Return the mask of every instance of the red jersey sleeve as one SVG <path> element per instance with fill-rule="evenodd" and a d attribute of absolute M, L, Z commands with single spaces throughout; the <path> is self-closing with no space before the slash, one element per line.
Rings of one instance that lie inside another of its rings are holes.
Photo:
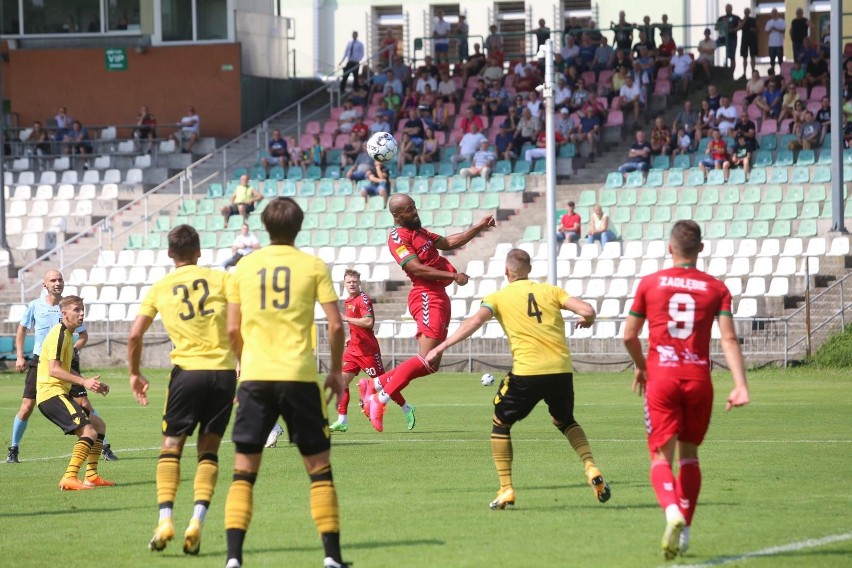
<path fill-rule="evenodd" d="M 412 243 L 411 236 L 412 232 L 399 227 L 394 227 L 389 234 L 388 245 L 392 255 L 397 262 L 402 267 L 410 260 L 417 257 L 416 250 Z"/>
<path fill-rule="evenodd" d="M 637 287 L 636 294 L 634 301 L 629 312 L 630 315 L 641 318 L 646 318 L 646 295 L 648 278 L 643 278 L 640 282 L 639 286 Z"/>
<path fill-rule="evenodd" d="M 722 291 L 722 297 L 720 307 L 717 316 L 725 316 L 732 317 L 732 299 L 730 291 L 723 283 L 721 287 Z"/>
<path fill-rule="evenodd" d="M 370 299 L 363 291 L 360 295 L 360 301 L 356 303 L 356 317 L 360 318 L 365 317 L 374 317 L 374 313 L 372 303 Z"/>

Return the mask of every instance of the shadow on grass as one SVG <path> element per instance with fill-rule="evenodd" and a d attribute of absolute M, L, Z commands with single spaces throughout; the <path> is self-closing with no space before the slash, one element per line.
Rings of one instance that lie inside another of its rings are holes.
<path fill-rule="evenodd" d="M 77 514 L 83 514 L 94 513 L 101 514 L 107 512 L 115 512 L 126 511 L 134 509 L 146 509 L 151 508 L 146 506 L 136 506 L 134 507 L 96 508 L 89 509 L 87 508 L 65 509 L 54 509 L 43 511 L 17 511 L 10 513 L 0 513 L 0 518 L 9 517 L 27 517 L 50 516 Z"/>
<path fill-rule="evenodd" d="M 411 539 L 407 540 L 356 542 L 347 541 L 344 547 L 344 557 L 346 557 L 346 552 L 352 550 L 389 549 L 387 548 L 421 546 L 445 546 L 446 541 L 437 539 Z M 244 551 L 244 556 L 250 556 L 256 554 L 290 552 L 305 552 L 316 551 L 320 555 L 322 550 L 321 545 L 303 546 L 259 547 L 247 547 Z M 201 552 L 198 557 L 223 557 L 222 551 Z M 173 558 L 183 558 L 178 555 Z"/>

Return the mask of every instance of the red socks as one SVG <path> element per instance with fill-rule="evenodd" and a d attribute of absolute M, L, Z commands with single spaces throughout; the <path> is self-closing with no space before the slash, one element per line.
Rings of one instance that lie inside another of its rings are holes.
<path fill-rule="evenodd" d="M 395 395 L 409 384 L 414 379 L 434 373 L 436 370 L 429 366 L 425 359 L 418 355 L 407 360 L 394 369 L 379 377 L 383 389 L 395 402 L 399 403 L 395 397 Z"/>
<path fill-rule="evenodd" d="M 685 517 L 687 525 L 691 525 L 692 518 L 694 514 L 701 485 L 701 472 L 698 459 L 679 459 L 679 472 L 677 482 L 677 496 L 679 501 L 679 505 Z"/>
<path fill-rule="evenodd" d="M 666 460 L 658 460 L 651 463 L 650 479 L 660 505 L 665 510 L 669 505 L 678 505 L 678 497 L 676 492 L 675 481 L 671 466 Z"/>
<path fill-rule="evenodd" d="M 348 411 L 348 407 L 350 400 L 350 393 L 348 385 L 344 390 L 342 395 L 339 400 L 338 404 L 337 409 L 339 415 L 347 415 Z"/>

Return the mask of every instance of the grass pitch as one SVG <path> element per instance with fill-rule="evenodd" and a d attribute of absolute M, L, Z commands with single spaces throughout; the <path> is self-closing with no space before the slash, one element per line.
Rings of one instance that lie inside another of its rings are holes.
<path fill-rule="evenodd" d="M 576 417 L 589 436 L 597 460 L 614 493 L 610 502 L 600 505 L 584 481 L 581 463 L 540 405 L 530 417 L 513 428 L 516 509 L 496 512 L 487 507 L 498 486 L 489 446 L 492 387 L 482 388 L 476 375 L 443 373 L 415 381 L 404 393 L 417 408 L 417 429 L 406 432 L 401 412 L 391 404 L 385 417 L 386 432 L 377 434 L 358 412 L 356 388 L 350 410 L 350 431 L 334 435 L 332 463 L 340 500 L 344 558 L 359 568 L 404 567 L 648 567 L 665 565 L 658 551 L 665 520 L 650 486 L 641 401 L 630 393 L 631 374 L 581 374 L 575 377 Z M 704 482 L 688 555 L 668 565 L 838 567 L 852 566 L 852 422 L 849 415 L 852 398 L 848 373 L 838 371 L 776 370 L 751 373 L 752 405 L 725 414 L 724 401 L 732 383 L 727 375 L 715 374 L 716 402 L 712 426 L 700 453 Z M 161 553 L 148 552 L 147 545 L 157 520 L 155 473 L 167 371 L 149 371 L 151 405 L 139 408 L 128 389 L 126 370 L 105 370 L 101 377 L 113 387 L 109 397 L 92 399 L 108 426 L 108 438 L 121 460 L 102 464 L 102 475 L 119 486 L 78 493 L 62 493 L 56 489 L 74 442 L 35 411 L 23 440 L 20 465 L 0 464 L 0 548 L 4 565 L 36 567 L 76 564 L 97 567 L 224 566 L 223 508 L 233 463 L 233 445 L 223 444 L 218 486 L 205 527 L 200 557 L 184 558 L 179 539 Z M 278 448 L 267 450 L 255 491 L 254 517 L 246 540 L 244 566 L 320 567 L 322 552 L 308 509 L 308 480 L 297 451 L 282 436 Z M 19 404 L 24 375 L 0 374 L 0 438 L 7 447 L 13 418 Z M 185 450 L 175 515 L 179 537 L 190 517 L 196 452 L 194 447 Z"/>

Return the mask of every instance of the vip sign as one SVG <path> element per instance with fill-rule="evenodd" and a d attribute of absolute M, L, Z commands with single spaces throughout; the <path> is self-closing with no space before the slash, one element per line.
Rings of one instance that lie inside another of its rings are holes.
<path fill-rule="evenodd" d="M 127 70 L 127 53 L 125 48 L 109 48 L 105 50 L 106 71 L 122 71 Z"/>

